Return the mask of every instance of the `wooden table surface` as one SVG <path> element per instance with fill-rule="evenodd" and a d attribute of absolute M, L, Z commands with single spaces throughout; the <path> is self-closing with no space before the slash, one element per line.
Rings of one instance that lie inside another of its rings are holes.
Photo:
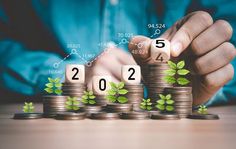
<path fill-rule="evenodd" d="M 162 149 L 166 148 L 171 149 L 219 149 L 236 149 L 236 106 L 215 107 L 209 109 L 211 113 L 219 114 L 221 120 L 192 120 L 188 119 L 174 120 L 115 120 L 111 121 L 107 120 L 89 120 L 89 119 L 77 121 L 60 121 L 52 119 L 28 120 L 13 120 L 12 118 L 13 114 L 19 110 L 22 105 L 16 104 L 2 104 L 0 107 L 0 149 L 59 149 L 63 148 L 70 149 L 87 149 L 91 148 L 96 149 L 153 149 Z M 38 111 L 42 110 L 42 104 L 37 104 L 36 106 Z"/>

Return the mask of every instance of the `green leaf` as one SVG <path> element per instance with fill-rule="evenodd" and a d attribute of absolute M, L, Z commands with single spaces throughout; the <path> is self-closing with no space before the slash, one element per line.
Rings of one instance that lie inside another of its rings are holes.
<path fill-rule="evenodd" d="M 59 88 L 63 85 L 61 83 L 55 83 L 55 87 Z"/>
<path fill-rule="evenodd" d="M 77 106 L 73 106 L 73 110 L 75 111 L 79 110 L 79 107 Z"/>
<path fill-rule="evenodd" d="M 170 68 L 172 69 L 176 69 L 177 68 L 176 64 L 171 61 L 169 61 L 167 62 Z"/>
<path fill-rule="evenodd" d="M 66 105 L 72 105 L 72 101 L 66 101 Z"/>
<path fill-rule="evenodd" d="M 95 99 L 97 97 L 93 95 L 91 95 L 90 94 L 89 99 Z"/>
<path fill-rule="evenodd" d="M 118 83 L 117 87 L 119 88 L 117 89 L 122 89 L 124 87 L 125 83 L 124 82 L 120 82 L 121 83 Z"/>
<path fill-rule="evenodd" d="M 140 105 L 140 108 L 144 110 L 146 110 L 146 106 L 142 105 Z"/>
<path fill-rule="evenodd" d="M 152 110 L 152 107 L 151 106 L 147 106 L 146 108 L 148 111 Z"/>
<path fill-rule="evenodd" d="M 160 94 L 159 93 L 159 97 L 164 100 L 167 98 L 163 95 L 161 94 Z"/>
<path fill-rule="evenodd" d="M 74 100 L 73 105 L 79 105 L 81 103 L 79 101 L 75 101 Z"/>
<path fill-rule="evenodd" d="M 128 102 L 128 99 L 127 98 L 123 96 L 119 96 L 117 99 L 119 103 L 124 103 Z"/>
<path fill-rule="evenodd" d="M 165 110 L 165 106 L 163 105 L 158 105 L 160 104 L 156 105 L 156 108 L 160 110 L 161 111 Z"/>
<path fill-rule="evenodd" d="M 169 105 L 167 105 L 165 109 L 168 111 L 173 111 L 174 109 L 174 107 Z"/>
<path fill-rule="evenodd" d="M 166 95 L 165 99 L 166 97 L 166 100 L 170 100 L 171 98 L 171 94 L 167 94 L 169 95 Z"/>
<path fill-rule="evenodd" d="M 172 84 L 176 83 L 176 79 L 172 76 L 165 76 L 164 79 L 167 83 Z"/>
<path fill-rule="evenodd" d="M 182 69 L 185 65 L 185 61 L 181 61 L 177 63 L 177 67 L 178 69 Z"/>
<path fill-rule="evenodd" d="M 147 103 L 144 102 L 140 103 L 140 105 L 146 106 L 146 104 Z"/>
<path fill-rule="evenodd" d="M 48 80 L 51 84 L 52 83 L 55 81 L 53 79 L 49 77 Z"/>
<path fill-rule="evenodd" d="M 107 95 L 105 98 L 111 102 L 115 102 L 116 101 L 116 97 L 112 95 Z"/>
<path fill-rule="evenodd" d="M 166 104 L 171 105 L 174 103 L 174 100 L 168 100 L 167 99 Z"/>
<path fill-rule="evenodd" d="M 107 91 L 108 95 L 116 95 L 116 91 L 115 91 L 111 89 Z"/>
<path fill-rule="evenodd" d="M 151 106 L 152 104 L 153 103 L 149 102 L 145 105 Z"/>
<path fill-rule="evenodd" d="M 72 110 L 72 106 L 71 105 L 67 105 L 64 107 L 68 110 Z"/>
<path fill-rule="evenodd" d="M 59 83 L 60 82 L 60 78 L 55 78 L 54 81 L 55 83 Z"/>
<path fill-rule="evenodd" d="M 124 95 L 128 93 L 128 90 L 124 89 L 120 89 L 119 91 L 118 89 L 118 93 L 122 95 Z"/>
<path fill-rule="evenodd" d="M 81 103 L 87 104 L 89 102 L 87 101 L 89 100 L 85 99 L 80 100 L 83 102 Z"/>
<path fill-rule="evenodd" d="M 55 89 L 55 93 L 58 95 L 60 95 L 62 92 L 63 91 L 59 89 Z"/>
<path fill-rule="evenodd" d="M 112 89 L 116 89 L 117 88 L 115 83 L 114 82 L 110 82 L 110 85 Z"/>
<path fill-rule="evenodd" d="M 87 95 L 83 95 L 82 98 L 83 99 L 88 99 L 88 96 Z"/>
<path fill-rule="evenodd" d="M 93 91 L 89 91 L 88 93 L 91 97 L 93 95 Z"/>
<path fill-rule="evenodd" d="M 48 93 L 53 93 L 53 89 L 51 88 L 45 88 L 44 90 Z"/>
<path fill-rule="evenodd" d="M 150 102 L 151 100 L 149 97 L 146 101 L 146 102 Z"/>
<path fill-rule="evenodd" d="M 89 100 L 89 104 L 95 104 L 97 102 L 94 100 Z"/>
<path fill-rule="evenodd" d="M 187 75 L 190 71 L 186 69 L 181 69 L 176 72 L 180 75 Z"/>
<path fill-rule="evenodd" d="M 178 84 L 182 85 L 186 85 L 191 82 L 185 78 L 180 77 L 180 78 L 177 79 Z"/>
<path fill-rule="evenodd" d="M 53 88 L 53 83 L 47 83 L 45 86 L 49 88 Z"/>
<path fill-rule="evenodd" d="M 176 74 L 176 70 L 172 69 L 168 69 L 170 70 L 165 70 L 164 73 L 169 76 L 174 76 Z"/>
<path fill-rule="evenodd" d="M 164 105 L 165 104 L 165 100 L 161 99 L 162 100 L 157 100 L 157 103 L 161 105 Z"/>

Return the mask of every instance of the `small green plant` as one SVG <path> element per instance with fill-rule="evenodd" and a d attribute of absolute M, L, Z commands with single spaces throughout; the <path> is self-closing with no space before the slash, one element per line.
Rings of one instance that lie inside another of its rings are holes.
<path fill-rule="evenodd" d="M 152 106 L 151 99 L 149 98 L 147 99 L 142 99 L 144 100 L 140 103 L 140 107 L 141 109 L 149 111 L 152 110 Z"/>
<path fill-rule="evenodd" d="M 71 111 L 75 111 L 79 110 L 79 102 L 77 98 L 78 97 L 68 97 L 66 102 L 66 106 L 65 106 L 67 110 Z"/>
<path fill-rule="evenodd" d="M 183 86 L 188 84 L 191 82 L 185 77 L 188 73 L 189 74 L 190 71 L 186 69 L 184 69 L 185 63 L 185 61 L 181 61 L 176 64 L 174 62 L 170 61 L 168 61 L 168 66 L 169 64 L 170 69 L 165 71 L 166 76 L 164 78 L 165 81 L 170 84 L 175 84 Z"/>
<path fill-rule="evenodd" d="M 110 81 L 111 90 L 110 88 L 107 92 L 106 99 L 113 103 L 127 103 L 128 101 L 128 99 L 123 95 L 126 95 L 128 92 L 128 90 L 124 89 L 125 84 L 123 83 L 125 82 L 120 82 L 116 84 L 117 83 L 111 82 Z"/>
<path fill-rule="evenodd" d="M 197 112 L 200 114 L 207 114 L 207 107 L 204 105 L 200 105 Z"/>
<path fill-rule="evenodd" d="M 29 102 L 25 102 L 23 108 L 22 112 L 23 111 L 25 113 L 30 113 L 34 112 L 34 107 L 32 102 L 27 103 Z"/>
<path fill-rule="evenodd" d="M 97 97 L 93 94 L 93 91 L 84 91 L 84 93 L 82 97 L 82 102 L 85 104 L 93 105 L 96 104 L 95 98 Z"/>
<path fill-rule="evenodd" d="M 161 111 L 166 112 L 170 112 L 174 111 L 174 105 L 173 107 L 174 103 L 174 100 L 171 99 L 171 94 L 167 94 L 166 96 L 162 94 L 159 94 L 160 100 L 157 101 L 156 108 L 160 110 Z"/>
<path fill-rule="evenodd" d="M 54 78 L 56 79 L 48 78 L 48 82 L 49 81 L 46 85 L 45 83 L 46 88 L 44 89 L 47 93 L 51 94 L 56 93 L 54 94 L 60 95 L 62 92 L 61 88 L 62 84 L 60 82 L 60 78 Z"/>

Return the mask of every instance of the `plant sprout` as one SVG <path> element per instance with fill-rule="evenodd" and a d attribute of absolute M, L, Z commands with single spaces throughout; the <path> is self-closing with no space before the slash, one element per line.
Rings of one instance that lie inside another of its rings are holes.
<path fill-rule="evenodd" d="M 85 104 L 93 105 L 96 104 L 95 98 L 97 97 L 93 94 L 93 91 L 84 91 L 84 93 L 82 97 L 82 102 Z"/>
<path fill-rule="evenodd" d="M 144 110 L 148 110 L 148 111 L 152 110 L 152 106 L 151 99 L 149 98 L 147 99 L 143 99 L 143 100 L 140 104 L 140 108 Z"/>
<path fill-rule="evenodd" d="M 204 105 L 200 105 L 197 112 L 200 114 L 207 114 L 207 107 Z"/>
<path fill-rule="evenodd" d="M 54 94 L 60 95 L 62 92 L 61 88 L 62 84 L 60 82 L 60 78 L 54 78 L 56 79 L 48 78 L 48 82 L 49 81 L 46 85 L 45 83 L 46 88 L 44 89 L 47 93 L 51 94 L 56 93 Z"/>
<path fill-rule="evenodd" d="M 34 112 L 34 107 L 32 102 L 27 103 L 29 102 L 25 102 L 23 108 L 22 112 L 23 111 L 25 113 L 30 113 Z"/>
<path fill-rule="evenodd" d="M 162 94 L 159 94 L 160 100 L 157 101 L 156 108 L 160 110 L 161 111 L 165 112 L 169 112 L 174 111 L 174 105 L 173 107 L 174 102 L 175 101 L 171 99 L 171 94 L 166 95 L 166 96 Z"/>
<path fill-rule="evenodd" d="M 128 101 L 128 99 L 123 95 L 126 95 L 128 92 L 128 90 L 124 89 L 125 84 L 123 83 L 125 82 L 120 82 L 116 84 L 117 83 L 111 82 L 110 81 L 111 90 L 110 88 L 107 92 L 106 99 L 113 103 L 127 103 Z"/>
<path fill-rule="evenodd" d="M 78 102 L 77 97 L 68 97 L 66 102 L 66 106 L 65 106 L 67 110 L 71 111 L 75 111 L 79 110 L 79 100 Z"/>
<path fill-rule="evenodd" d="M 165 71 L 166 76 L 164 78 L 165 81 L 170 84 L 177 84 L 183 86 L 188 84 L 191 82 L 185 77 L 188 73 L 189 74 L 190 71 L 186 69 L 184 69 L 185 63 L 185 61 L 181 61 L 176 64 L 174 62 L 170 61 L 168 61 L 168 63 L 169 67 L 171 68 Z"/>

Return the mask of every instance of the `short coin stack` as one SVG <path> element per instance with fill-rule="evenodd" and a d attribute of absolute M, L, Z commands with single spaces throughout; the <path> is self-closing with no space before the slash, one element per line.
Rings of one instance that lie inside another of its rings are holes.
<path fill-rule="evenodd" d="M 170 94 L 172 95 L 172 99 L 176 102 L 174 103 L 175 111 L 177 113 L 178 113 L 181 118 L 185 118 L 190 114 L 192 113 L 192 102 L 193 104 L 192 95 L 192 87 L 171 87 L 169 88 L 165 88 L 165 92 Z"/>
<path fill-rule="evenodd" d="M 77 97 L 79 98 L 77 99 L 80 99 L 84 93 L 84 92 L 86 89 L 86 84 L 82 83 L 62 83 L 62 89 L 63 93 L 62 94 L 66 96 Z"/>
<path fill-rule="evenodd" d="M 133 110 L 138 111 L 136 110 L 140 110 L 140 103 L 142 102 L 143 96 L 143 85 L 141 84 L 137 85 L 125 85 L 125 89 L 129 90 L 128 91 L 128 94 L 127 92 L 126 96 L 128 99 L 128 103 L 132 104 L 133 106 Z"/>
<path fill-rule="evenodd" d="M 52 95 L 46 95 L 48 96 L 43 96 L 43 107 L 44 117 L 52 117 L 56 116 L 57 113 L 63 112 L 67 111 L 65 107 L 65 104 L 68 96 L 64 96 Z"/>
<path fill-rule="evenodd" d="M 150 65 L 146 65 L 148 66 L 143 67 L 142 72 L 143 77 L 146 85 L 148 89 L 148 97 L 152 99 L 152 101 L 151 102 L 155 104 L 156 102 L 159 98 L 158 94 L 160 94 L 164 93 L 164 88 L 168 87 L 172 87 L 172 85 L 167 83 L 164 79 L 163 79 L 165 75 L 165 71 L 169 69 L 169 65 L 166 63 L 163 62 L 161 63 Z"/>
<path fill-rule="evenodd" d="M 106 105 L 105 110 L 105 111 L 113 113 L 119 113 L 128 112 L 132 111 L 132 104 L 124 104 L 114 103 L 110 103 Z"/>

